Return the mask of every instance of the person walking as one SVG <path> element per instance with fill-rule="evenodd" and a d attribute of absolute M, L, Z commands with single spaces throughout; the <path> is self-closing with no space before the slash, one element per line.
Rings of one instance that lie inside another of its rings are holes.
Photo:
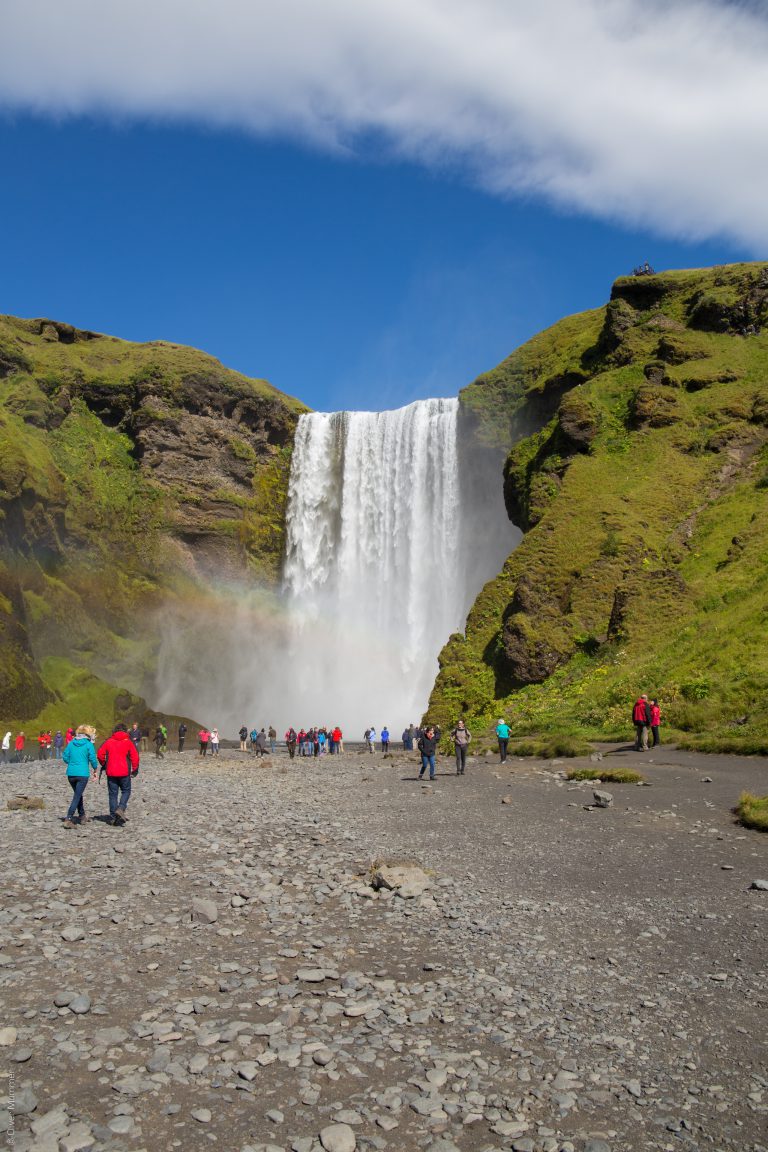
<path fill-rule="evenodd" d="M 660 736 L 659 732 L 660 724 L 660 709 L 657 699 L 652 699 L 650 703 L 650 728 L 652 735 L 652 747 L 654 748 L 660 745 Z"/>
<path fill-rule="evenodd" d="M 371 754 L 375 753 L 375 743 L 377 738 L 376 729 L 372 726 L 367 730 L 366 737 L 368 745 L 368 750 Z"/>
<path fill-rule="evenodd" d="M 240 751 L 247 751 L 248 730 L 246 726 L 242 725 L 238 733 L 240 741 Z"/>
<path fill-rule="evenodd" d="M 422 765 L 418 778 L 422 779 L 427 768 L 429 768 L 429 780 L 435 781 L 435 759 L 437 744 L 437 740 L 435 734 L 435 730 L 431 725 L 426 727 L 418 742 L 418 749 L 421 753 Z"/>
<path fill-rule="evenodd" d="M 254 743 L 254 750 L 259 758 L 263 758 L 266 752 L 267 740 L 267 735 L 263 726 L 262 729 L 256 733 Z"/>
<path fill-rule="evenodd" d="M 14 743 L 14 753 L 13 762 L 18 763 L 22 763 L 24 759 L 25 739 L 26 741 L 25 733 L 22 731 L 17 734 Z"/>
<path fill-rule="evenodd" d="M 63 751 L 63 759 L 66 766 L 66 775 L 73 792 L 72 799 L 62 827 L 71 828 L 78 824 L 85 824 L 86 818 L 83 796 L 90 779 L 95 779 L 99 764 L 93 742 L 96 735 L 96 729 L 88 725 L 80 725 L 77 729 L 74 737 Z"/>
<path fill-rule="evenodd" d="M 198 731 L 199 755 L 204 758 L 207 754 L 210 740 L 210 732 L 205 726 Z"/>
<path fill-rule="evenodd" d="M 270 725 L 267 733 L 269 741 L 271 754 L 274 755 L 276 751 L 276 745 L 277 733 L 274 726 Z"/>
<path fill-rule="evenodd" d="M 157 726 L 154 737 L 155 751 L 155 758 L 164 758 L 163 748 L 164 738 L 161 726 Z"/>
<path fill-rule="evenodd" d="M 118 827 L 123 826 L 127 819 L 126 813 L 131 791 L 131 779 L 139 772 L 139 754 L 127 733 L 126 724 L 116 725 L 112 735 L 98 748 L 97 757 L 102 769 L 106 771 L 109 801 L 109 823 Z"/>
<path fill-rule="evenodd" d="M 648 751 L 648 732 L 651 725 L 651 712 L 647 694 L 641 694 L 635 703 L 632 714 L 632 718 L 636 733 L 634 751 Z"/>
<path fill-rule="evenodd" d="M 496 729 L 496 733 L 498 741 L 500 757 L 500 763 L 505 763 L 507 759 L 507 748 L 510 735 L 510 729 L 508 724 L 500 717 Z"/>
<path fill-rule="evenodd" d="M 4 764 L 8 763 L 12 734 L 10 730 L 4 735 L 0 749 L 0 763 Z"/>
<path fill-rule="evenodd" d="M 178 752 L 182 753 L 184 750 L 185 741 L 188 730 L 187 726 L 183 721 L 179 724 L 178 733 Z"/>
<path fill-rule="evenodd" d="M 210 747 L 212 756 L 218 756 L 219 754 L 220 736 L 217 728 L 213 728 L 210 733 Z"/>
<path fill-rule="evenodd" d="M 141 731 L 138 725 L 138 723 L 134 722 L 129 731 L 129 736 L 138 752 L 141 744 Z"/>
<path fill-rule="evenodd" d="M 386 725 L 382 728 L 381 735 L 381 740 L 382 752 L 385 753 L 389 752 L 390 734 L 387 726 Z"/>
<path fill-rule="evenodd" d="M 457 775 L 461 775 L 465 774 L 466 757 L 468 746 L 471 741 L 471 734 L 467 728 L 463 720 L 459 720 L 452 733 L 452 737 L 454 741 Z"/>
<path fill-rule="evenodd" d="M 294 728 L 291 725 L 285 734 L 285 740 L 290 760 L 294 760 L 295 756 L 297 741 L 297 734 Z"/>

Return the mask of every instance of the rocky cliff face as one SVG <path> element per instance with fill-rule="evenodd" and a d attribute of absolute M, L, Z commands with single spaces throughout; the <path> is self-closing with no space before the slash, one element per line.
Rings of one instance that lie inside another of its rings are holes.
<path fill-rule="evenodd" d="M 505 499 L 511 519 L 526 531 L 522 543 L 470 612 L 465 635 L 453 637 L 443 653 L 429 712 L 447 724 L 462 710 L 480 727 L 508 709 L 519 733 L 567 731 L 600 738 L 625 734 L 629 700 L 641 689 L 659 697 L 677 734 L 717 732 L 735 746 L 768 743 L 768 664 L 758 640 L 765 625 L 765 561 L 768 556 L 768 332 L 768 266 L 741 266 L 618 280 L 606 308 L 567 319 L 539 336 L 461 393 L 486 441 L 512 443 L 504 470 Z"/>
<path fill-rule="evenodd" d="M 0 561 L 0 713 L 9 720 L 61 721 L 61 695 L 70 708 L 89 709 L 103 724 L 110 723 L 120 685 L 140 693 L 156 648 L 152 614 L 172 601 L 203 595 L 212 580 L 275 582 L 279 571 L 293 430 L 303 406 L 262 381 L 247 379 L 194 349 L 162 343 L 137 345 L 51 321 L 1 317 L 0 322 L 0 513 L 3 528 Z"/>

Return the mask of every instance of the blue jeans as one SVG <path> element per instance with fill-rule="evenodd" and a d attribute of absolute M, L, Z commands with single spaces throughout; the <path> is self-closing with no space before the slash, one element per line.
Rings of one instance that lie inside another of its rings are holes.
<path fill-rule="evenodd" d="M 74 794 L 66 816 L 67 820 L 71 820 L 77 812 L 81 818 L 85 815 L 83 796 L 89 781 L 89 776 L 68 776 L 67 778 L 73 790 Z"/>
<path fill-rule="evenodd" d="M 425 771 L 429 766 L 429 779 L 435 779 L 435 754 L 429 755 L 422 753 L 422 767 L 419 776 L 422 777 Z"/>
<path fill-rule="evenodd" d="M 107 777 L 108 788 L 110 816 L 114 816 L 117 809 L 121 808 L 124 812 L 127 808 L 131 792 L 131 775 L 123 777 Z"/>

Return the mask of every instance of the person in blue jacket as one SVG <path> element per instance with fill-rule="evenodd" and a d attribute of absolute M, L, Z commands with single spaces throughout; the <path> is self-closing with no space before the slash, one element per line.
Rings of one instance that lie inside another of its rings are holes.
<path fill-rule="evenodd" d="M 75 737 L 64 747 L 63 760 L 66 766 L 67 778 L 73 791 L 73 797 L 63 824 L 65 828 L 73 828 L 76 823 L 83 824 L 86 820 L 83 797 L 86 788 L 91 777 L 96 778 L 98 763 L 93 741 L 97 732 L 91 725 L 80 725 L 76 730 Z"/>
<path fill-rule="evenodd" d="M 508 724 L 501 718 L 498 723 L 496 730 L 499 746 L 500 759 L 501 763 L 505 763 L 507 759 L 507 747 L 510 734 L 510 729 Z"/>
<path fill-rule="evenodd" d="M 385 725 L 381 732 L 381 738 L 382 752 L 389 752 L 390 734 L 386 725 Z"/>

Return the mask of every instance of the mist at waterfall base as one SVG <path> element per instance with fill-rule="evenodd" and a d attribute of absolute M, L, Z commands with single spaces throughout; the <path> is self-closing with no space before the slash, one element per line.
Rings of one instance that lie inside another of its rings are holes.
<path fill-rule="evenodd" d="M 406 725 L 421 721 L 438 670 L 437 655 L 451 634 L 463 628 L 467 612 L 483 584 L 499 571 L 521 535 L 509 522 L 503 502 L 502 457 L 476 445 L 457 399 L 419 401 L 392 412 L 311 413 L 300 418 L 292 456 L 283 587 L 277 594 L 258 588 L 211 589 L 211 596 L 164 621 L 158 673 L 158 708 L 193 717 L 231 737 L 241 726 L 275 726 L 281 736 L 288 726 L 339 725 L 349 740 L 361 739 L 365 728 L 388 726 L 395 740 Z"/>

